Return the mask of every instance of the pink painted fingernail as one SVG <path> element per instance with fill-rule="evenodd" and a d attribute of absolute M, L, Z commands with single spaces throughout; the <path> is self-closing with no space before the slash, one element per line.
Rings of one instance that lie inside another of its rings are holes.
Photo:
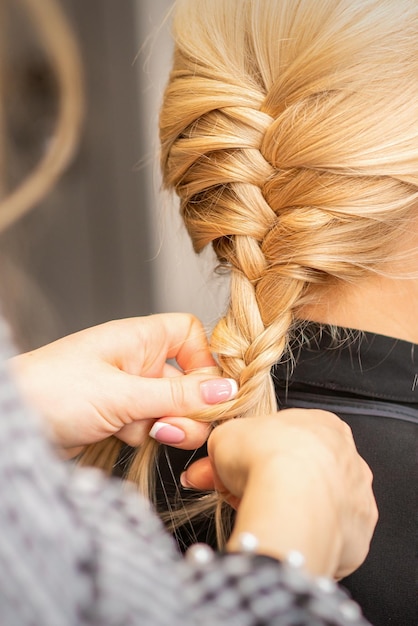
<path fill-rule="evenodd" d="M 202 382 L 200 386 L 203 399 L 208 404 L 215 404 L 233 399 L 238 394 L 238 384 L 234 379 L 228 378 L 216 378 L 218 379 L 213 379 Z"/>
<path fill-rule="evenodd" d="M 185 439 L 185 435 L 184 431 L 179 428 L 163 422 L 155 422 L 150 431 L 149 432 L 149 436 L 153 438 L 159 442 L 165 444 L 176 444 L 180 443 Z"/>

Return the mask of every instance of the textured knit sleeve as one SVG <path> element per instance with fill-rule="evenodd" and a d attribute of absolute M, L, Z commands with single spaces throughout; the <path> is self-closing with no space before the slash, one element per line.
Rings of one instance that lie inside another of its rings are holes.
<path fill-rule="evenodd" d="M 59 460 L 43 435 L 36 418 L 22 403 L 4 366 L 0 366 L 0 624 L 10 626 L 55 626 L 208 625 L 305 624 L 321 626 L 325 625 L 366 624 L 357 614 L 357 608 L 344 594 L 312 581 L 271 559 L 241 555 L 232 555 L 216 558 L 204 566 L 183 559 L 147 502 L 130 487 L 115 480 L 109 481 L 95 469 L 75 469 Z M 3 348 L 8 339 L 2 337 Z"/>

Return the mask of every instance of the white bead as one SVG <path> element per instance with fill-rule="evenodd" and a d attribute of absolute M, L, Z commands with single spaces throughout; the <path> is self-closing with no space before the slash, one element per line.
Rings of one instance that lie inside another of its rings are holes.
<path fill-rule="evenodd" d="M 200 565 L 206 565 L 211 562 L 214 558 L 214 553 L 210 546 L 206 544 L 202 543 L 196 543 L 188 548 L 186 555 L 187 560 Z"/>
<path fill-rule="evenodd" d="M 305 564 L 305 558 L 301 552 L 297 551 L 291 551 L 287 554 L 286 561 L 291 567 L 300 568 Z"/>
<path fill-rule="evenodd" d="M 316 580 L 317 587 L 322 591 L 326 593 L 332 593 L 336 590 L 336 585 L 334 581 L 329 578 L 325 577 L 318 577 Z"/>
<path fill-rule="evenodd" d="M 361 616 L 361 611 L 358 605 L 354 601 L 350 600 L 345 600 L 340 606 L 340 611 L 343 616 L 348 620 L 353 621 L 358 620 Z"/>
<path fill-rule="evenodd" d="M 254 553 L 258 548 L 259 542 L 256 536 L 248 532 L 243 532 L 238 537 L 238 547 L 241 552 L 250 553 Z"/>

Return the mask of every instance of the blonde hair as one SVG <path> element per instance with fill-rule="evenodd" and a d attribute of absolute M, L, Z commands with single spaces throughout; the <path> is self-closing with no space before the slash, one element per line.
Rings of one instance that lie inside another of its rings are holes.
<path fill-rule="evenodd" d="M 209 421 L 270 412 L 277 409 L 270 368 L 285 357 L 304 310 L 332 285 L 356 281 L 379 268 L 392 251 L 397 234 L 405 232 L 418 201 L 418 3 L 414 0 L 204 0 L 176 0 L 174 18 L 175 56 L 160 115 L 161 158 L 164 186 L 179 195 L 181 212 L 197 253 L 211 243 L 221 264 L 232 274 L 229 308 L 212 333 L 212 348 L 225 375 L 239 381 L 240 390 L 237 400 L 205 410 L 195 418 Z"/>
<path fill-rule="evenodd" d="M 0 233 L 39 202 L 51 188 L 71 160 L 77 145 L 83 114 L 83 93 L 81 64 L 76 41 L 64 15 L 53 0 L 19 0 L 19 4 L 38 32 L 39 41 L 45 52 L 57 80 L 59 97 L 59 105 L 56 123 L 49 146 L 41 160 L 21 184 L 1 199 L 0 214 Z"/>

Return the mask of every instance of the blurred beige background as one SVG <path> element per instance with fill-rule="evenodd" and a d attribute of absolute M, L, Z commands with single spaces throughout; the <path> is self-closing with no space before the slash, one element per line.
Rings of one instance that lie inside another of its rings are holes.
<path fill-rule="evenodd" d="M 161 192 L 158 165 L 158 110 L 170 63 L 171 45 L 167 15 L 171 0 L 60 0 L 77 34 L 85 68 L 87 104 L 86 119 L 80 148 L 71 166 L 50 197 L 0 238 L 1 262 L 7 299 L 12 303 L 9 313 L 14 318 L 24 348 L 34 347 L 62 335 L 109 319 L 167 311 L 189 311 L 199 316 L 209 330 L 223 310 L 226 291 L 225 279 L 213 274 L 214 261 L 210 250 L 199 259 L 194 254 L 179 217 L 176 203 Z M 50 74 L 34 41 L 16 17 L 9 27 L 9 71 L 13 77 L 13 87 L 10 91 L 8 119 L 11 129 L 6 152 L 9 184 L 15 184 L 30 168 L 47 144 L 54 117 L 54 92 Z"/>

